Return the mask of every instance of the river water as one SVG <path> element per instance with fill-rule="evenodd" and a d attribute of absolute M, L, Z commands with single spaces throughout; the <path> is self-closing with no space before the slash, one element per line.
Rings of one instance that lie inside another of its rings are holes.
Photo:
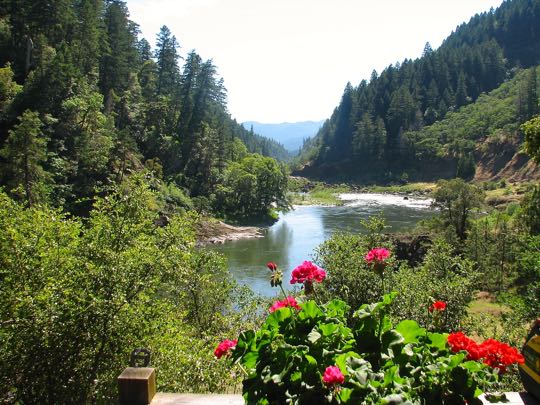
<path fill-rule="evenodd" d="M 410 197 L 406 198 L 398 195 L 358 193 L 339 195 L 345 204 L 341 206 L 298 206 L 293 210 L 281 215 L 276 223 L 264 231 L 264 237 L 227 242 L 210 247 L 228 257 L 229 269 L 239 283 L 248 285 L 256 292 L 269 296 L 275 295 L 278 291 L 269 285 L 269 272 L 266 266 L 266 262 L 273 261 L 284 271 L 284 287 L 288 286 L 292 269 L 306 260 L 310 260 L 315 248 L 337 231 L 362 232 L 361 220 L 383 212 L 390 233 L 412 227 L 419 221 L 433 215 L 433 211 L 430 207 L 430 200 Z"/>

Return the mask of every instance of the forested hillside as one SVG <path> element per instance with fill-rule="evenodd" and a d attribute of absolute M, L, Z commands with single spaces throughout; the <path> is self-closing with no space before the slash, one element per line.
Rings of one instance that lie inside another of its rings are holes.
<path fill-rule="evenodd" d="M 426 44 L 422 57 L 391 65 L 379 74 L 374 71 L 369 81 L 364 80 L 357 87 L 347 84 L 340 103 L 313 140 L 304 146 L 300 160 L 301 174 L 324 176 L 330 166 L 335 177 L 374 181 L 379 180 L 419 179 L 461 176 L 466 178 L 475 175 L 475 165 L 482 154 L 477 153 L 477 143 L 497 134 L 509 138 L 522 136 L 517 132 L 520 125 L 538 113 L 538 79 L 534 69 L 520 74 L 522 69 L 540 64 L 540 0 L 508 0 L 497 9 L 474 16 L 469 23 L 460 25 L 436 51 Z M 485 95 L 517 75 L 521 78 L 511 86 L 513 95 L 504 98 L 506 104 L 497 106 L 504 117 L 505 125 L 497 126 L 502 117 L 489 111 L 493 107 Z M 475 117 L 472 123 L 467 117 L 474 111 Z M 490 121 L 488 117 L 497 117 L 497 122 Z"/>
<path fill-rule="evenodd" d="M 273 160 L 259 156 L 243 162 L 250 152 L 283 159 L 288 154 L 278 143 L 249 132 L 230 117 L 226 105 L 226 89 L 212 60 L 204 60 L 194 51 L 181 53 L 181 43 L 165 25 L 161 28 L 153 48 L 147 40 L 141 39 L 137 24 L 131 20 L 125 2 L 118 0 L 24 0 L 16 1 L 0 0 L 0 183 L 10 195 L 29 204 L 50 203 L 77 214 L 86 214 L 95 196 L 133 172 L 145 170 L 156 179 L 155 185 L 170 205 L 197 207 L 233 215 L 245 213 L 223 211 L 231 200 L 244 193 L 257 196 L 264 190 L 266 200 L 279 205 L 283 199 L 282 188 L 286 182 L 285 169 Z M 236 162 L 233 171 L 230 162 Z"/>

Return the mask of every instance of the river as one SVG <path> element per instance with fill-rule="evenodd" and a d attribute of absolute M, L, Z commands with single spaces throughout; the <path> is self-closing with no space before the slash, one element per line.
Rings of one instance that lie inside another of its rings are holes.
<path fill-rule="evenodd" d="M 355 194 L 343 194 L 339 197 L 345 202 L 343 206 L 298 206 L 293 210 L 282 214 L 276 223 L 264 231 L 264 237 L 226 242 L 220 245 L 210 247 L 228 257 L 229 269 L 239 283 L 248 285 L 256 292 L 269 296 L 277 294 L 277 289 L 271 288 L 268 278 L 269 274 L 266 263 L 273 260 L 284 272 L 284 287 L 288 286 L 292 269 L 305 260 L 310 260 L 315 248 L 337 231 L 362 232 L 360 221 L 383 211 L 389 233 L 412 227 L 419 221 L 433 215 L 433 211 L 430 207 L 430 200 L 397 195 L 359 193 Z"/>

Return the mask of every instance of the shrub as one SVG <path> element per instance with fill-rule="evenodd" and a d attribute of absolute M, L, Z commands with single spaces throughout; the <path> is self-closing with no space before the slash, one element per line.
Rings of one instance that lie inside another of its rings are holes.
<path fill-rule="evenodd" d="M 153 348 L 155 364 L 160 370 L 160 378 L 169 388 L 177 377 L 175 367 L 185 367 L 177 383 L 185 390 L 223 389 L 229 373 L 224 367 L 212 370 L 213 364 L 207 352 L 222 335 L 255 324 L 258 313 L 253 309 L 249 296 L 234 286 L 222 258 L 213 253 L 196 251 L 194 244 L 193 218 L 188 215 L 176 216 L 164 227 L 154 225 L 157 214 L 148 207 L 156 207 L 155 196 L 138 176 L 108 196 L 97 199 L 94 209 L 86 222 L 68 218 L 58 211 L 42 207 L 25 208 L 0 193 L 0 390 L 0 402 L 41 403 L 111 403 L 116 395 L 116 378 L 128 362 L 130 351 L 140 346 Z"/>
<path fill-rule="evenodd" d="M 243 395 L 247 404 L 266 404 L 285 403 L 302 404 L 321 403 L 344 404 L 350 403 L 377 404 L 399 403 L 418 404 L 432 403 L 441 404 L 480 404 L 478 397 L 484 389 L 492 387 L 511 365 L 525 361 L 517 350 L 491 338 L 479 344 L 460 332 L 449 334 L 428 331 L 413 320 L 403 320 L 394 327 L 388 313 L 397 293 L 385 294 L 379 302 L 361 305 L 350 318 L 351 308 L 342 300 L 334 299 L 322 305 L 309 297 L 315 296 L 312 282 L 324 282 L 326 272 L 307 261 L 293 271 L 292 283 L 300 282 L 304 284 L 304 296 L 300 304 L 291 296 L 272 305 L 266 320 L 259 329 L 242 332 L 236 340 L 225 340 L 215 350 L 216 357 L 229 357 L 244 370 Z M 385 249 L 373 249 L 364 257 L 370 268 L 383 280 L 389 252 Z M 438 329 L 447 306 L 445 302 L 437 301 L 425 310 L 432 314 L 432 325 Z M 274 263 L 269 263 L 272 286 L 281 286 L 282 274 Z"/>
<path fill-rule="evenodd" d="M 416 268 L 410 268 L 402 265 L 399 270 L 392 275 L 390 283 L 392 287 L 398 294 L 392 307 L 391 313 L 397 320 L 412 319 L 425 327 L 429 326 L 431 317 L 426 309 L 434 300 L 443 300 L 447 305 L 440 325 L 445 331 L 458 330 L 461 326 L 461 322 L 466 315 L 467 304 L 472 300 L 476 282 L 476 277 L 473 270 L 473 263 L 454 254 L 452 247 L 443 240 L 437 240 L 428 252 L 423 264 Z"/>

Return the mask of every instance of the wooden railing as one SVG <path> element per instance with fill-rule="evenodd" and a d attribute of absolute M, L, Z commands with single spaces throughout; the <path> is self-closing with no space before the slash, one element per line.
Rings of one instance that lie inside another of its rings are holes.
<path fill-rule="evenodd" d="M 245 404 L 241 395 L 221 394 L 196 394 L 156 393 L 156 372 L 154 368 L 146 367 L 127 367 L 118 378 L 119 400 L 120 405 L 240 405 Z M 537 405 L 540 403 L 527 393 L 510 392 L 506 393 L 507 401 L 495 403 L 487 401 L 482 395 L 481 399 L 484 404 L 507 405 Z"/>

